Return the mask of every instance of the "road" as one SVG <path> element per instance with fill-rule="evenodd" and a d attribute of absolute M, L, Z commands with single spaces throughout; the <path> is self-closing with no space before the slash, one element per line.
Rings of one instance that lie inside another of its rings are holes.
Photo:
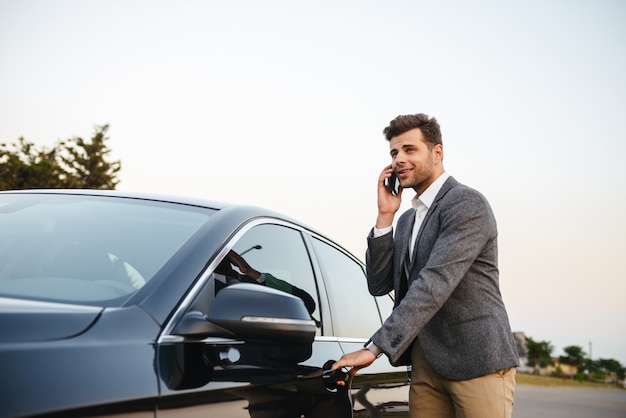
<path fill-rule="evenodd" d="M 579 388 L 563 387 L 551 387 L 528 385 L 517 385 L 513 413 L 513 418 L 626 418 L 626 389 L 603 389 L 583 387 Z"/>

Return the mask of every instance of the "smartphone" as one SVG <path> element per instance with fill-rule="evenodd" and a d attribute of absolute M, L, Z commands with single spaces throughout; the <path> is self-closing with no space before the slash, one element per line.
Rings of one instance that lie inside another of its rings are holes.
<path fill-rule="evenodd" d="M 395 172 L 393 172 L 389 178 L 385 180 L 385 186 L 389 192 L 390 193 L 395 196 L 398 195 L 400 188 L 400 183 Z"/>

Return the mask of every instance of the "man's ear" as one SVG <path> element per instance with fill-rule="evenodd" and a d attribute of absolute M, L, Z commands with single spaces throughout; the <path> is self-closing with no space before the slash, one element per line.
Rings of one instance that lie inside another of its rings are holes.
<path fill-rule="evenodd" d="M 443 160 L 444 156 L 443 146 L 440 144 L 436 144 L 433 148 L 433 153 L 435 157 L 435 161 L 437 162 L 441 162 Z"/>

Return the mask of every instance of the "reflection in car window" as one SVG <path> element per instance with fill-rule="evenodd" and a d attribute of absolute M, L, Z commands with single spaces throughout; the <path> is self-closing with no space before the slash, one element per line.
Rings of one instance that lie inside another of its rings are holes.
<path fill-rule="evenodd" d="M 312 317 L 318 324 L 318 334 L 321 326 L 320 322 L 318 293 L 312 269 L 311 262 L 300 232 L 284 226 L 266 224 L 254 227 L 249 231 L 234 245 L 233 250 L 253 271 L 252 273 L 241 269 L 241 260 L 234 259 L 230 266 L 239 274 L 260 282 L 267 286 L 290 293 L 303 299 L 304 303 Z M 261 280 L 257 280 L 258 274 L 262 274 Z"/>
<path fill-rule="evenodd" d="M 328 294 L 333 324 L 334 334 L 339 337 L 359 338 L 368 337 L 374 333 L 381 325 L 381 321 L 375 300 L 369 293 L 364 271 L 361 265 L 344 253 L 332 246 L 317 239 L 313 239 L 313 244 L 324 275 L 324 283 L 329 290 Z"/>
<path fill-rule="evenodd" d="M 107 305 L 106 300 L 118 300 L 142 287 L 207 220 L 214 211 L 189 206 L 123 198 L 73 195 L 18 194 L 2 196 L 0 206 L 0 229 L 2 236 L 0 243 L 0 295 L 62 302 Z"/>

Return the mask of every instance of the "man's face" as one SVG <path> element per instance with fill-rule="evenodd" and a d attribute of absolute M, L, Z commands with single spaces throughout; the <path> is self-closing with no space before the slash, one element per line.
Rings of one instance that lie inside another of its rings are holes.
<path fill-rule="evenodd" d="M 403 188 L 412 188 L 420 195 L 443 171 L 442 161 L 443 155 L 443 149 L 441 145 L 437 145 L 431 146 L 426 142 L 420 129 L 415 128 L 393 138 L 389 141 L 390 149 L 390 154 L 392 158 L 392 166 L 398 177 Z"/>

